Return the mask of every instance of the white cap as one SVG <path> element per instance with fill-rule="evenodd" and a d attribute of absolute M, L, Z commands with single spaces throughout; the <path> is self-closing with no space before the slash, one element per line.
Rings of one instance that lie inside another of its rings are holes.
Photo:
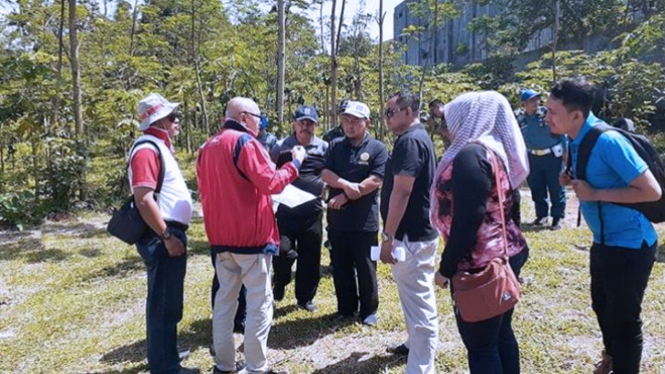
<path fill-rule="evenodd" d="M 145 130 L 153 123 L 168 116 L 170 114 L 179 106 L 179 103 L 171 103 L 159 94 L 151 93 L 138 103 L 138 112 L 141 122 L 139 128 L 141 131 Z"/>
<path fill-rule="evenodd" d="M 370 111 L 369 107 L 365 104 L 361 102 L 355 101 L 349 101 L 345 109 L 341 114 L 348 114 L 353 116 L 357 118 L 361 118 L 370 119 Z"/>

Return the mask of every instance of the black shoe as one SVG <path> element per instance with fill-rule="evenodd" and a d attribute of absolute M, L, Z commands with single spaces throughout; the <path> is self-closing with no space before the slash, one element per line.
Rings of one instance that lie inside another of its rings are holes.
<path fill-rule="evenodd" d="M 547 218 L 548 217 L 537 217 L 531 224 L 531 225 L 536 226 L 541 226 L 545 225 Z"/>
<path fill-rule="evenodd" d="M 212 374 L 229 374 L 238 373 L 244 370 L 246 366 L 246 365 L 245 361 L 241 360 L 235 362 L 235 369 L 228 371 L 223 371 L 219 369 L 215 366 L 213 368 Z"/>
<path fill-rule="evenodd" d="M 553 218 L 552 222 L 551 229 L 556 231 L 562 228 L 562 225 L 561 218 Z"/>
<path fill-rule="evenodd" d="M 298 303 L 298 307 L 305 310 L 312 312 L 317 312 L 319 308 L 310 301 L 309 301 L 305 303 Z"/>
<path fill-rule="evenodd" d="M 200 374 L 200 370 L 199 369 L 187 368 L 181 368 L 178 374 Z"/>
<path fill-rule="evenodd" d="M 243 334 L 244 336 L 245 328 L 245 322 L 241 322 L 239 323 L 234 323 L 233 333 Z"/>
<path fill-rule="evenodd" d="M 336 323 L 341 323 L 355 319 L 353 314 L 348 315 L 339 313 L 335 313 L 331 318 L 331 322 Z"/>
<path fill-rule="evenodd" d="M 409 352 L 409 348 L 404 345 L 406 344 L 401 344 L 401 345 L 389 347 L 385 350 L 389 353 L 396 355 L 408 356 Z"/>

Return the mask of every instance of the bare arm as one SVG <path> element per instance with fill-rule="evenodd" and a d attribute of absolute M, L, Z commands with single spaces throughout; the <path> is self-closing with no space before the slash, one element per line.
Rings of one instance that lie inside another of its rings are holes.
<path fill-rule="evenodd" d="M 370 175 L 369 177 L 362 181 L 359 185 L 360 190 L 362 195 L 367 195 L 381 187 L 382 183 L 382 178 L 376 175 Z"/>
<path fill-rule="evenodd" d="M 406 211 L 409 199 L 413 189 L 413 185 L 416 177 L 400 175 L 394 175 L 394 184 L 392 192 L 390 196 L 389 208 L 384 228 L 384 233 L 390 236 L 394 237 L 398 227 Z M 382 262 L 394 264 L 398 261 L 392 256 L 392 249 L 393 241 L 383 241 L 381 247 L 381 252 L 380 257 Z"/>
<path fill-rule="evenodd" d="M 349 199 L 355 200 L 361 197 L 362 193 L 359 184 L 350 182 L 340 177 L 334 172 L 328 169 L 323 169 L 321 176 L 323 181 L 331 187 L 338 189 L 342 189 Z"/>
<path fill-rule="evenodd" d="M 660 186 L 649 169 L 634 179 L 628 187 L 613 189 L 593 189 L 587 182 L 579 180 L 573 180 L 571 183 L 579 199 L 583 201 L 602 201 L 618 203 L 636 203 L 656 201 L 660 199 L 662 192 Z"/>
<path fill-rule="evenodd" d="M 165 232 L 167 226 L 164 220 L 162 219 L 158 205 L 154 198 L 154 190 L 147 187 L 136 187 L 134 190 L 134 200 L 142 218 L 147 225 L 156 233 L 160 234 Z M 183 244 L 176 236 L 173 236 L 164 242 L 167 250 L 170 256 L 174 257 L 179 256 L 185 253 L 185 249 Z"/>

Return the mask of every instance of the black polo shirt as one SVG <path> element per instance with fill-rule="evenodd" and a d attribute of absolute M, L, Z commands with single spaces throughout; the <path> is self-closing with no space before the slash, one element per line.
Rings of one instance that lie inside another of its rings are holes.
<path fill-rule="evenodd" d="M 407 208 L 395 234 L 396 240 L 402 240 L 406 233 L 410 242 L 424 241 L 436 238 L 438 234 L 431 224 L 429 215 L 430 203 L 430 189 L 435 169 L 435 160 L 434 147 L 430 137 L 422 124 L 418 124 L 411 127 L 395 140 L 393 151 L 386 165 L 386 173 L 381 194 L 381 214 L 385 225 L 389 206 L 390 196 L 393 189 L 395 175 L 399 175 L 415 177 L 413 188 L 408 203 Z"/>
<path fill-rule="evenodd" d="M 388 158 L 385 145 L 367 134 L 360 145 L 354 146 L 346 137 L 333 140 L 330 145 L 326 157 L 325 168 L 335 173 L 340 177 L 350 182 L 359 183 L 373 175 L 384 178 L 385 164 Z M 327 209 L 328 229 L 332 231 L 375 232 L 379 231 L 378 206 L 378 189 L 356 200 L 351 200 L 340 210 Z M 331 189 L 330 198 L 344 192 L 339 189 Z"/>
<path fill-rule="evenodd" d="M 321 173 L 325 165 L 325 156 L 328 149 L 328 143 L 319 138 L 314 136 L 311 143 L 304 147 L 307 153 L 307 157 L 299 170 L 299 176 L 291 185 L 317 196 L 321 196 L 324 184 L 321 178 Z M 317 199 L 301 205 L 294 208 L 290 208 L 284 205 L 280 205 L 278 211 L 279 216 L 289 215 L 292 216 L 311 216 L 322 212 L 322 204 L 321 199 Z M 281 153 L 289 153 L 284 157 L 287 161 L 291 159 L 290 153 L 295 146 L 299 145 L 298 141 L 294 133 L 288 137 L 277 142 L 277 143 L 270 153 L 272 159 L 278 164 Z"/>

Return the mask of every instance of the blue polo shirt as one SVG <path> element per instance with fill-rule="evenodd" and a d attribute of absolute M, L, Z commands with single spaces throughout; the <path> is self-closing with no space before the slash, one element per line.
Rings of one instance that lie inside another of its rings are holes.
<path fill-rule="evenodd" d="M 587 182 L 595 189 L 623 188 L 628 186 L 632 181 L 648 169 L 647 165 L 630 144 L 618 131 L 608 131 L 601 134 L 590 155 L 586 170 Z M 644 240 L 649 245 L 653 245 L 657 239 L 657 235 L 650 221 L 641 213 L 636 210 L 611 203 L 603 202 L 580 202 L 582 212 L 588 225 L 593 233 L 594 242 L 601 243 L 598 203 L 601 207 L 604 229 L 605 245 L 612 246 L 640 249 Z M 571 142 L 572 166 L 574 175 L 576 175 L 577 159 L 581 142 L 584 137 L 592 127 L 605 122 L 590 113 L 576 138 Z"/>
<path fill-rule="evenodd" d="M 564 147 L 564 151 L 567 146 L 566 135 L 556 135 L 551 133 L 547 124 L 544 119 L 546 114 L 546 108 L 540 106 L 534 115 L 528 115 L 524 113 L 519 116 L 518 120 L 524 140 L 528 149 L 534 150 L 548 149 L 560 144 Z"/>

